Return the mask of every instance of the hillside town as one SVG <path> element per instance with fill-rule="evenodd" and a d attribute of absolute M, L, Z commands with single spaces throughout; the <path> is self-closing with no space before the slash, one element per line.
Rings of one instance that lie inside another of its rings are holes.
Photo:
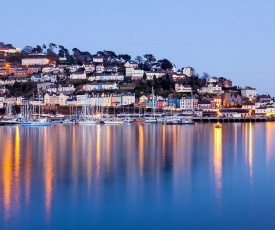
<path fill-rule="evenodd" d="M 258 95 L 255 87 L 234 85 L 232 80 L 222 76 L 212 76 L 206 73 L 201 76 L 195 72 L 195 68 L 186 65 L 178 69 L 167 59 L 156 60 L 153 54 L 147 54 L 133 58 L 127 54 L 117 54 L 112 51 L 99 51 L 94 54 L 74 48 L 71 54 L 64 46 L 52 44 L 32 47 L 28 45 L 22 49 L 0 42 L 0 110 L 3 116 L 6 110 L 7 105 L 13 105 L 20 109 L 24 105 L 40 106 L 54 113 L 69 113 L 71 107 L 96 106 L 109 109 L 110 112 L 122 113 L 126 111 L 136 112 L 141 110 L 142 112 L 155 111 L 160 113 L 167 112 L 201 111 L 195 115 L 210 117 L 225 116 L 223 117 L 238 116 L 244 117 L 253 116 L 262 116 L 273 117 L 275 113 L 274 99 L 269 95 Z"/>

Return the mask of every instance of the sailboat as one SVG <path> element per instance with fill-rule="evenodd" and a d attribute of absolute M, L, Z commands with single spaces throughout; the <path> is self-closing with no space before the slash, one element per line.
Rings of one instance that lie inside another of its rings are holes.
<path fill-rule="evenodd" d="M 8 103 L 6 107 L 5 115 L 3 117 L 0 121 L 0 125 L 16 125 L 21 123 L 19 118 L 14 115 L 12 109 L 13 107 L 11 103 Z"/>
<path fill-rule="evenodd" d="M 93 125 L 98 124 L 100 123 L 98 119 L 93 118 L 93 115 L 91 119 L 90 113 L 86 110 L 88 109 L 86 105 L 85 104 L 82 108 L 82 113 L 80 118 L 76 123 L 79 125 Z"/>
<path fill-rule="evenodd" d="M 26 117 L 24 121 L 21 124 L 21 126 L 50 126 L 51 124 L 52 123 L 48 121 L 47 118 L 41 118 L 40 109 L 40 102 L 39 105 L 39 109 L 38 118 L 28 118 L 28 114 L 30 111 L 28 109 L 28 105 L 27 108 Z"/>

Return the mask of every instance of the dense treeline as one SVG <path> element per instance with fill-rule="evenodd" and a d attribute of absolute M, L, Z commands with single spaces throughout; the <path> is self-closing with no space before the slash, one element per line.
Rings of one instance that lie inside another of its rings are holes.
<path fill-rule="evenodd" d="M 157 60 L 153 54 L 145 54 L 142 56 L 138 56 L 132 59 L 131 55 L 127 54 L 117 54 L 113 51 L 103 50 L 104 51 L 99 51 L 93 54 L 87 51 L 82 51 L 78 48 L 74 48 L 70 51 L 62 45 L 58 45 L 54 43 L 50 43 L 47 45 L 45 44 L 33 46 L 28 45 L 23 48 L 21 53 L 12 54 L 6 57 L 6 61 L 15 64 L 20 64 L 22 58 L 26 57 L 32 54 L 39 55 L 37 54 L 42 54 L 46 55 L 51 61 L 60 62 L 60 58 L 64 62 L 65 58 L 68 65 L 69 64 L 79 64 L 77 65 L 88 64 L 92 62 L 93 57 L 98 56 L 103 57 L 105 65 L 121 65 L 128 61 L 133 60 L 137 62 L 139 68 L 148 71 L 163 69 L 162 70 L 172 69 L 174 66 L 167 58 Z M 0 48 L 4 47 L 9 48 L 16 48 L 11 44 L 5 44 L 4 42 L 0 42 Z"/>

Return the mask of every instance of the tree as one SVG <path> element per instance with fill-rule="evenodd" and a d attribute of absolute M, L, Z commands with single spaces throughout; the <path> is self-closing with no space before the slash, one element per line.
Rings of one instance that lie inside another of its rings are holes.
<path fill-rule="evenodd" d="M 4 48 L 5 47 L 5 43 L 4 42 L 0 42 L 0 48 Z"/>
<path fill-rule="evenodd" d="M 41 46 L 39 45 L 37 45 L 34 49 L 33 47 L 32 53 L 42 53 L 43 50 Z"/>
<path fill-rule="evenodd" d="M 163 60 L 159 60 L 158 62 L 160 66 L 160 68 L 164 70 L 171 69 L 173 68 L 173 64 L 167 59 L 161 59 Z"/>
<path fill-rule="evenodd" d="M 135 93 L 135 97 L 139 98 L 140 96 L 141 98 L 141 90 L 137 89 L 133 92 Z"/>
<path fill-rule="evenodd" d="M 77 65 L 82 66 L 83 64 L 81 60 L 77 60 Z"/>
<path fill-rule="evenodd" d="M 73 53 L 74 56 L 79 55 L 81 51 L 77 48 L 74 48 L 72 49 Z"/>
<path fill-rule="evenodd" d="M 140 65 L 142 62 L 143 64 L 143 58 L 141 56 L 137 56 L 135 59 L 138 63 Z"/>
<path fill-rule="evenodd" d="M 205 72 L 203 72 L 202 77 L 202 79 L 205 79 L 209 77 L 209 74 Z"/>
<path fill-rule="evenodd" d="M 59 44 L 58 49 L 59 47 L 58 56 L 64 58 L 65 56 L 67 60 L 68 59 L 70 58 L 70 54 L 68 50 L 68 48 L 67 50 L 64 46 L 60 45 Z"/>
<path fill-rule="evenodd" d="M 116 61 L 117 57 L 116 53 L 113 51 L 108 51 L 104 50 L 105 59 L 107 63 L 114 63 Z"/>
<path fill-rule="evenodd" d="M 146 80 L 147 78 L 147 76 L 145 72 L 144 72 L 143 76 L 143 80 Z"/>
<path fill-rule="evenodd" d="M 47 50 L 47 46 L 44 44 L 41 46 L 43 50 L 42 49 L 42 53 L 45 49 L 45 52 Z"/>
<path fill-rule="evenodd" d="M 119 54 L 118 56 L 118 60 L 119 58 L 120 60 L 123 59 L 125 63 L 126 62 L 131 60 L 131 56 L 127 54 Z"/>
<path fill-rule="evenodd" d="M 25 46 L 22 50 L 22 52 L 29 54 L 32 53 L 33 47 L 31 46 Z"/>
<path fill-rule="evenodd" d="M 144 63 L 150 68 L 148 69 L 151 69 L 153 64 L 157 61 L 156 60 L 155 57 L 151 54 L 145 54 L 144 57 L 146 60 Z"/>
<path fill-rule="evenodd" d="M 55 50 L 57 47 L 57 45 L 53 43 L 50 43 L 47 50 L 47 54 L 50 55 L 56 55 Z"/>
<path fill-rule="evenodd" d="M 5 47 L 6 48 L 14 49 L 13 45 L 11 44 L 6 44 Z"/>

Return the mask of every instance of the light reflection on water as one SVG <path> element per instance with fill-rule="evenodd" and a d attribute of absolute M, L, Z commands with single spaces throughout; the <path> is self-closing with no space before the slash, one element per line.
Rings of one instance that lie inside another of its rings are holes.
<path fill-rule="evenodd" d="M 267 227 L 274 225 L 275 201 L 274 197 L 275 187 L 275 146 L 274 141 L 275 123 L 237 123 L 235 124 L 224 124 L 224 129 L 215 129 L 213 124 L 206 124 L 179 126 L 144 124 L 117 126 L 106 125 L 80 126 L 24 127 L 0 127 L 0 145 L 2 149 L 0 156 L 0 215 L 1 225 L 10 229 L 19 229 L 22 224 L 27 228 L 52 229 L 86 227 L 125 229 L 134 228 L 182 229 L 183 227 L 196 229 L 205 228 L 241 229 Z"/>

